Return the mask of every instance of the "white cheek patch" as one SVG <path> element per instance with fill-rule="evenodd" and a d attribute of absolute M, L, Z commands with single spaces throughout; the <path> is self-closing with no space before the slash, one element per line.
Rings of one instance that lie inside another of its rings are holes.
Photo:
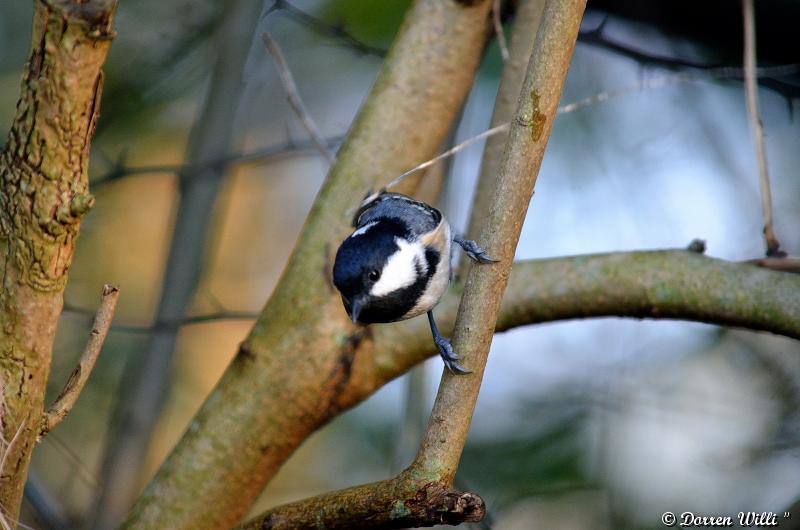
<path fill-rule="evenodd" d="M 356 237 L 364 234 L 370 229 L 377 224 L 377 221 L 373 221 L 366 224 L 362 227 L 353 232 L 350 236 L 352 239 L 352 237 Z"/>
<path fill-rule="evenodd" d="M 370 294 L 376 297 L 383 296 L 413 284 L 418 279 L 417 264 L 421 264 L 424 270 L 426 262 L 424 258 L 424 247 L 418 242 L 411 243 L 399 238 L 394 239 L 400 249 L 390 256 L 381 273 L 380 279 L 373 285 Z"/>

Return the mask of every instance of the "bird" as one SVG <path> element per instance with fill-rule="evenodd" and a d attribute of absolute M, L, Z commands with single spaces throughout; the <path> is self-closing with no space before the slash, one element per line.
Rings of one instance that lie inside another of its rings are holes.
<path fill-rule="evenodd" d="M 440 211 L 426 203 L 405 195 L 384 190 L 366 198 L 357 211 L 353 221 L 354 230 L 341 244 L 337 251 L 333 268 L 333 283 L 340 293 L 345 310 L 354 323 L 366 324 L 394 322 L 404 320 L 426 313 L 436 347 L 447 368 L 455 374 L 467 374 L 472 372 L 459 364 L 460 357 L 454 350 L 450 340 L 442 335 L 435 321 L 432 310 L 441 299 L 451 280 L 451 241 L 459 245 L 471 259 L 481 264 L 496 263 L 475 241 L 452 235 L 450 225 Z"/>

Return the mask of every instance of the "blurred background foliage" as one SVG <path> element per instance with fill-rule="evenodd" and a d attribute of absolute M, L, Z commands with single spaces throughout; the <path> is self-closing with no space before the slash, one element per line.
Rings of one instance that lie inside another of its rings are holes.
<path fill-rule="evenodd" d="M 660 512 L 734 513 L 743 510 L 782 512 L 800 499 L 797 404 L 800 400 L 800 346 L 791 340 L 698 324 L 602 320 L 541 325 L 497 336 L 458 482 L 485 497 L 490 512 L 483 528 L 658 528 Z M 742 39 L 740 3 L 728 0 L 678 1 L 591 0 L 562 102 L 570 103 L 615 90 L 607 103 L 592 102 L 558 119 L 517 255 L 524 258 L 643 248 L 683 247 L 695 236 L 708 240 L 709 254 L 729 259 L 749 259 L 763 254 L 756 165 L 740 78 Z M 205 97 L 217 47 L 213 37 L 227 13 L 225 2 L 122 0 L 116 37 L 106 69 L 106 88 L 90 174 L 98 203 L 84 223 L 57 338 L 50 392 L 58 392 L 78 357 L 102 283 L 114 282 L 123 290 L 116 324 L 85 393 L 65 424 L 47 437 L 35 454 L 26 522 L 37 528 L 81 524 L 91 518 L 104 446 L 118 389 L 126 383 L 126 366 L 144 347 L 158 302 L 179 191 L 176 171 L 184 160 L 189 133 Z M 169 394 L 139 479 L 144 486 L 225 368 L 277 280 L 327 168 L 324 159 L 308 147 L 304 131 L 288 107 L 274 66 L 258 39 L 254 37 L 243 75 L 245 88 L 238 105 L 231 161 L 216 205 L 201 278 L 188 321 L 181 326 Z M 331 144 L 337 145 L 363 100 L 410 2 L 406 0 L 282 0 L 264 5 L 256 34 L 267 29 L 282 46 L 307 106 Z M 433 398 L 441 364 L 433 359 L 311 437 L 270 484 L 255 509 L 386 476 L 409 462 Z M 759 65 L 789 67 L 764 71 L 760 93 L 775 200 L 777 231 L 790 255 L 800 254 L 800 149 L 796 103 L 800 90 L 796 33 L 800 1 L 761 0 L 757 4 Z M 30 2 L 0 3 L 0 122 L 10 124 L 30 38 Z M 503 64 L 493 40 L 453 138 L 455 142 L 487 129 Z M 456 226 L 464 227 L 480 156 L 477 146 L 462 153 L 446 167 L 449 178 L 441 202 Z M 502 12 L 508 30 L 513 19 L 513 1 Z M 799 524 L 800 513 L 781 527 Z"/>

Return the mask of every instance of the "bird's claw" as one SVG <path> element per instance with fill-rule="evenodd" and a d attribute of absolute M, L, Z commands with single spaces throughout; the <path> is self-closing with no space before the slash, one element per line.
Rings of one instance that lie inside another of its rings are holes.
<path fill-rule="evenodd" d="M 457 237 L 453 240 L 460 245 L 469 258 L 481 264 L 486 264 L 495 263 L 499 261 L 489 256 L 487 252 L 474 241 Z"/>
<path fill-rule="evenodd" d="M 459 364 L 458 362 L 461 358 L 454 350 L 449 339 L 443 337 L 435 341 L 440 354 L 446 367 L 455 374 L 462 375 L 473 373 Z"/>

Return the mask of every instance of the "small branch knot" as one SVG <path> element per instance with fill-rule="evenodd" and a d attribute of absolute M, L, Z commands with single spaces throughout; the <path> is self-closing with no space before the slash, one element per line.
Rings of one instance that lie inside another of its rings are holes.
<path fill-rule="evenodd" d="M 706 241 L 701 239 L 693 239 L 687 247 L 688 251 L 696 253 L 701 254 L 705 253 L 706 249 Z"/>

